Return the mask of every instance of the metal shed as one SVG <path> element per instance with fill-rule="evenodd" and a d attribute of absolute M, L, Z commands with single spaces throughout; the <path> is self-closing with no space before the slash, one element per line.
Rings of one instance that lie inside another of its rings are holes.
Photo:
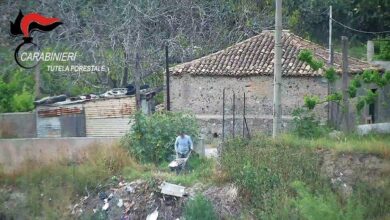
<path fill-rule="evenodd" d="M 119 137 L 123 135 L 130 130 L 131 125 L 130 120 L 130 116 L 135 113 L 136 109 L 135 96 L 127 96 L 127 97 L 104 99 L 93 100 L 85 103 L 84 106 L 86 125 L 86 137 Z"/>
<path fill-rule="evenodd" d="M 41 138 L 52 137 L 81 137 L 85 136 L 85 118 L 83 108 L 81 104 L 56 107 L 58 106 L 41 106 L 37 109 L 36 114 L 37 137 Z"/>

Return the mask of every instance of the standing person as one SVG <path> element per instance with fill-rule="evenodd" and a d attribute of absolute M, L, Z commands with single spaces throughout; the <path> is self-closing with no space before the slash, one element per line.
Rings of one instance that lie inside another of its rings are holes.
<path fill-rule="evenodd" d="M 175 145 L 176 158 L 186 158 L 189 153 L 193 150 L 193 143 L 190 136 L 185 134 L 183 131 L 182 131 L 178 137 L 176 138 Z"/>

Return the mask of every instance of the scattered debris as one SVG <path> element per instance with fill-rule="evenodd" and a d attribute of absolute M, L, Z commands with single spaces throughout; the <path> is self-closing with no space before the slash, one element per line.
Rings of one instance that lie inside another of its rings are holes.
<path fill-rule="evenodd" d="M 162 194 L 174 196 L 179 197 L 183 197 L 184 194 L 185 196 L 185 187 L 174 184 L 169 183 L 165 182 L 163 182 L 160 187 L 161 188 L 161 192 Z"/>
<path fill-rule="evenodd" d="M 110 203 L 106 200 L 107 201 L 103 201 L 105 202 L 102 208 L 103 211 L 105 211 L 110 207 Z"/>
<path fill-rule="evenodd" d="M 127 93 L 127 88 L 115 88 L 113 89 L 112 89 L 106 92 L 101 95 L 103 97 L 109 98 L 112 97 L 118 97 L 125 96 Z"/>
<path fill-rule="evenodd" d="M 129 185 L 126 185 L 125 189 L 127 193 L 134 193 L 134 188 Z"/>
<path fill-rule="evenodd" d="M 80 219 L 92 217 L 92 219 L 99 219 L 104 211 L 104 219 L 148 219 L 146 218 L 153 219 L 176 219 L 181 217 L 183 208 L 189 197 L 178 197 L 160 193 L 158 186 L 162 185 L 160 180 L 155 179 L 151 182 L 140 180 L 129 182 L 122 180 L 117 184 L 104 191 L 99 192 L 97 196 L 91 196 L 87 199 L 82 198 L 76 206 L 84 211 L 82 212 L 71 212 L 73 218 Z M 101 199 L 105 194 L 107 198 Z"/>
<path fill-rule="evenodd" d="M 106 199 L 107 197 L 106 193 L 102 191 L 98 193 L 99 198 L 102 200 Z"/>
<path fill-rule="evenodd" d="M 119 199 L 117 205 L 118 207 L 122 207 L 123 205 L 123 199 Z"/>
<path fill-rule="evenodd" d="M 39 100 L 34 101 L 35 106 L 36 105 L 39 105 L 50 104 L 58 102 L 65 101 L 67 97 L 66 95 L 58 95 L 60 96 L 45 97 Z"/>
<path fill-rule="evenodd" d="M 158 209 L 155 210 L 155 211 L 147 216 L 146 220 L 157 220 L 158 216 Z"/>

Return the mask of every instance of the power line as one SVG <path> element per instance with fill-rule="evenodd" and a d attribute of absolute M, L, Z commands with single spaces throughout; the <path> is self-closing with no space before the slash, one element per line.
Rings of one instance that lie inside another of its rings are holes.
<path fill-rule="evenodd" d="M 362 33 L 371 34 L 377 34 L 390 33 L 390 31 L 381 31 L 377 32 L 367 31 L 359 30 L 348 26 L 332 18 L 331 18 L 333 21 L 342 26 L 345 28 L 350 29 L 350 30 Z"/>

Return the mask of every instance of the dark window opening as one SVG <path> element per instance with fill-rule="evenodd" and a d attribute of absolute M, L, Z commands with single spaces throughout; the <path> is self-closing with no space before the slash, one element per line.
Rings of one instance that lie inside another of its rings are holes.
<path fill-rule="evenodd" d="M 371 116 L 371 123 L 375 123 L 377 118 L 376 111 L 376 102 L 369 104 L 369 113 L 368 111 L 370 118 Z M 376 93 L 377 89 L 372 89 L 370 90 L 374 93 Z"/>

